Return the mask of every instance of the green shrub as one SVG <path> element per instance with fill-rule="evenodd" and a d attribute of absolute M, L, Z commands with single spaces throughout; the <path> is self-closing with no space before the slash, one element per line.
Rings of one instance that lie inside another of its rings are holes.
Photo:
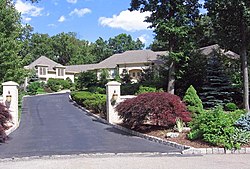
<path fill-rule="evenodd" d="M 134 84 L 129 83 L 127 84 L 122 84 L 121 87 L 121 95 L 135 95 L 135 94 L 139 89 L 140 84 L 138 83 L 132 83 Z"/>
<path fill-rule="evenodd" d="M 36 92 L 36 94 L 42 94 L 46 93 L 44 89 L 45 88 L 38 88 Z"/>
<path fill-rule="evenodd" d="M 101 87 L 93 86 L 91 87 L 89 87 L 88 90 L 89 92 L 93 93 L 106 94 L 106 89 Z"/>
<path fill-rule="evenodd" d="M 89 92 L 83 91 L 79 91 L 81 92 L 72 92 L 71 95 L 72 99 L 76 101 L 77 103 L 82 105 L 84 100 L 88 99 L 91 95 L 91 93 Z"/>
<path fill-rule="evenodd" d="M 234 103 L 227 103 L 225 106 L 225 110 L 228 111 L 234 111 L 238 109 L 237 105 Z"/>
<path fill-rule="evenodd" d="M 37 82 L 33 82 L 28 85 L 27 90 L 28 94 L 33 95 L 37 94 L 37 91 L 40 87 L 41 89 L 42 84 L 40 82 L 36 81 Z"/>
<path fill-rule="evenodd" d="M 71 93 L 72 99 L 76 101 L 79 105 L 81 105 L 87 109 L 92 110 L 95 112 L 93 113 L 98 113 L 105 118 L 106 116 L 106 95 L 93 93 L 88 92 L 84 91 L 80 91 L 82 92 L 73 92 Z"/>
<path fill-rule="evenodd" d="M 84 101 L 83 100 L 83 105 L 89 109 L 93 110 L 96 113 L 102 114 L 102 115 L 106 116 L 106 95 L 100 94 L 93 94 L 92 97 Z"/>
<path fill-rule="evenodd" d="M 66 89 L 70 89 L 71 86 L 69 80 L 57 79 L 49 78 L 48 82 L 47 80 L 47 85 L 52 91 L 56 92 L 60 90 Z"/>
<path fill-rule="evenodd" d="M 213 145 L 221 146 L 226 148 L 227 149 L 231 149 L 235 148 L 237 149 L 240 147 L 241 143 L 240 141 L 236 139 L 235 135 L 239 134 L 235 126 L 234 125 L 235 122 L 243 111 L 239 111 L 231 113 L 225 113 L 222 108 L 222 107 L 219 106 L 214 109 L 202 112 L 194 119 L 190 122 L 191 132 L 188 134 L 188 138 L 192 140 L 199 139 L 201 139 Z"/>
<path fill-rule="evenodd" d="M 188 111 L 192 112 L 192 113 L 194 117 L 204 111 L 203 108 L 202 102 L 193 86 L 191 85 L 187 90 L 183 99 L 183 100 L 186 104 L 188 109 Z"/>
<path fill-rule="evenodd" d="M 140 86 L 138 92 L 137 90 L 136 95 L 145 93 L 156 92 L 163 92 L 163 90 L 162 89 L 158 90 L 154 87 L 150 87 Z"/>

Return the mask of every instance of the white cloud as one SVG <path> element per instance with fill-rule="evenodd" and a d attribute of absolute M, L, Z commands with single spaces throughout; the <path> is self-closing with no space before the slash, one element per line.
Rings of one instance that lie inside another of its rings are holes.
<path fill-rule="evenodd" d="M 23 17 L 23 21 L 26 23 L 30 22 L 32 19 L 33 18 L 27 17 Z"/>
<path fill-rule="evenodd" d="M 147 42 L 149 38 L 150 37 L 146 34 L 144 34 L 139 37 L 137 38 L 143 43 L 147 43 Z"/>
<path fill-rule="evenodd" d="M 24 2 L 21 0 L 17 0 L 15 4 L 15 8 L 24 15 L 29 15 L 34 17 L 36 16 L 40 16 L 43 9 L 44 8 L 37 7 L 34 5 L 28 2 Z"/>
<path fill-rule="evenodd" d="M 145 22 L 144 21 L 146 17 L 150 15 L 150 12 L 147 12 L 141 13 L 138 11 L 132 11 L 125 10 L 127 11 L 123 11 L 118 15 L 113 15 L 113 17 L 112 18 L 102 17 L 99 18 L 99 23 L 103 26 L 107 26 L 113 28 L 118 28 L 125 29 L 123 30 L 134 32 L 132 31 L 146 30 L 147 28 L 150 24 Z"/>
<path fill-rule="evenodd" d="M 73 3 L 73 4 L 77 3 L 77 0 L 67 0 L 68 3 Z"/>
<path fill-rule="evenodd" d="M 61 16 L 58 20 L 58 22 L 63 22 L 67 19 L 63 16 Z"/>
<path fill-rule="evenodd" d="M 48 27 L 56 27 L 58 25 L 52 24 L 48 24 Z"/>
<path fill-rule="evenodd" d="M 84 16 L 86 14 L 91 13 L 91 10 L 87 8 L 78 9 L 76 8 L 72 11 L 71 11 L 69 15 L 72 16 L 72 15 L 76 15 L 80 17 Z"/>

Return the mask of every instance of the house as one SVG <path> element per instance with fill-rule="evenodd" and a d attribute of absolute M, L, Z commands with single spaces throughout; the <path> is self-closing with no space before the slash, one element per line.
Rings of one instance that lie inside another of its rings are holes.
<path fill-rule="evenodd" d="M 65 81 L 68 77 L 69 78 L 74 82 L 74 78 L 75 72 L 66 70 L 66 67 L 60 64 L 55 62 L 48 58 L 44 56 L 42 56 L 40 57 L 29 65 L 24 67 L 24 68 L 28 69 L 32 69 L 36 71 L 36 74 L 39 79 L 46 82 L 49 78 L 64 79 Z"/>
<path fill-rule="evenodd" d="M 40 57 L 29 65 L 24 67 L 27 69 L 35 69 L 37 77 L 41 80 L 46 82 L 50 78 L 63 79 L 70 78 L 74 82 L 75 76 L 81 72 L 90 71 L 94 71 L 97 73 L 97 77 L 99 77 L 103 69 L 107 70 L 109 74 L 109 79 L 114 79 L 117 74 L 121 75 L 124 71 L 125 72 L 129 73 L 133 81 L 138 81 L 144 69 L 146 69 L 151 65 L 157 65 L 162 63 L 159 61 L 160 55 L 166 55 L 167 53 L 166 51 L 160 52 L 154 52 L 150 50 L 130 50 L 132 51 L 127 51 L 123 53 L 113 55 L 99 63 L 95 64 L 76 65 L 64 66 L 60 64 L 55 62 L 44 56 Z"/>
<path fill-rule="evenodd" d="M 76 65 L 64 66 L 60 64 L 55 62 L 44 56 L 42 56 L 24 68 L 36 70 L 37 77 L 42 80 L 46 81 L 50 78 L 64 79 L 70 78 L 74 82 L 75 76 L 81 72 L 92 71 L 96 72 L 99 79 L 101 73 L 103 69 L 107 70 L 109 74 L 109 79 L 114 79 L 117 73 L 120 75 L 125 72 L 129 73 L 129 74 L 132 79 L 132 81 L 137 82 L 140 78 L 143 71 L 148 68 L 152 65 L 158 65 L 162 64 L 160 57 L 164 55 L 168 55 L 168 52 L 166 51 L 155 52 L 151 50 L 130 50 L 132 51 L 127 51 L 119 54 L 115 54 L 100 62 L 101 63 L 94 64 Z M 198 51 L 203 55 L 207 57 L 211 57 L 215 55 L 215 53 L 219 53 L 223 54 L 229 58 L 234 59 L 239 59 L 240 56 L 235 53 L 231 51 L 226 51 L 221 49 L 218 44 L 213 45 L 201 48 Z"/>

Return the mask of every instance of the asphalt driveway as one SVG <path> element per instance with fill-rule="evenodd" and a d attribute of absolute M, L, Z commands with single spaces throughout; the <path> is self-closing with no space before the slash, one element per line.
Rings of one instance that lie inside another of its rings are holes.
<path fill-rule="evenodd" d="M 51 95 L 28 97 L 24 99 L 24 103 L 21 123 L 19 128 L 15 132 L 10 135 L 10 140 L 5 143 L 0 145 L 0 158 L 32 156 L 57 155 L 65 155 L 87 153 L 128 153 L 151 152 L 159 152 L 163 153 L 180 152 L 181 150 L 171 147 L 143 139 L 126 133 L 115 128 L 110 125 L 101 122 L 87 113 L 77 108 L 69 101 L 68 94 L 58 94 L 56 95 Z"/>

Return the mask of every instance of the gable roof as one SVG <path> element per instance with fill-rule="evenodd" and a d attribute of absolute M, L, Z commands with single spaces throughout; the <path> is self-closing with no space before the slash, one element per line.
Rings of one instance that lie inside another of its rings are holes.
<path fill-rule="evenodd" d="M 215 53 L 213 52 L 218 52 L 222 54 L 223 54 L 229 58 L 234 59 L 240 59 L 240 55 L 239 55 L 236 53 L 229 50 L 230 51 L 227 51 L 223 49 L 222 50 L 218 44 L 214 44 L 216 45 L 212 45 L 200 48 L 198 51 L 202 54 L 209 57 Z"/>
<path fill-rule="evenodd" d="M 54 69 L 52 68 L 57 67 L 64 67 L 64 66 L 44 56 L 39 57 L 37 60 L 36 60 L 27 66 L 25 66 L 25 68 L 32 69 L 39 65 L 40 66 L 46 66 L 48 67 L 48 71 L 54 71 Z"/>
<path fill-rule="evenodd" d="M 167 53 L 166 51 L 158 52 L 154 52 L 150 50 L 130 50 L 132 51 L 127 51 L 123 53 L 119 54 L 115 54 L 104 60 L 98 64 L 97 64 L 95 68 L 97 69 L 108 68 L 114 68 L 117 66 L 115 65 L 124 64 L 141 63 L 145 63 L 157 61 L 158 60 L 160 55 L 168 54 Z"/>
<path fill-rule="evenodd" d="M 87 64 L 83 65 L 74 65 L 66 66 L 66 72 L 75 72 L 75 73 L 88 71 L 89 70 L 94 70 L 97 64 Z"/>

